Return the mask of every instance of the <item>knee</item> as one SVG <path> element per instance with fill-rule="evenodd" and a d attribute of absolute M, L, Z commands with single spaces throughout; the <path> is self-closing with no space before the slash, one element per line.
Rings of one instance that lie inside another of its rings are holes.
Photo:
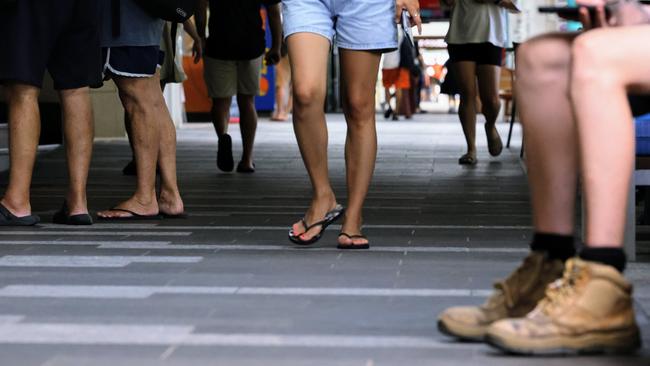
<path fill-rule="evenodd" d="M 607 52 L 603 52 L 605 45 L 602 41 L 598 33 L 594 34 L 585 34 L 576 38 L 571 51 L 572 57 L 571 90 L 571 94 L 579 93 L 581 89 L 587 87 L 592 88 L 601 86 L 607 88 L 612 87 L 621 82 L 619 75 L 619 67 L 616 63 L 615 59 Z"/>
<path fill-rule="evenodd" d="M 550 85 L 559 85 L 566 84 L 569 75 L 570 59 L 570 49 L 568 43 L 559 39 L 545 38 L 538 38 L 527 42 L 519 46 L 516 58 L 516 76 L 517 84 L 526 86 L 526 88 L 543 87 L 545 88 Z"/>
<path fill-rule="evenodd" d="M 373 117 L 375 112 L 374 105 L 374 98 L 372 93 L 364 92 L 349 92 L 343 103 L 344 111 L 348 122 L 352 124 L 352 126 L 362 126 L 368 123 L 374 123 Z"/>
<path fill-rule="evenodd" d="M 11 104 L 16 103 L 20 104 L 24 103 L 28 103 L 37 104 L 40 92 L 39 88 L 33 86 L 13 84 L 6 87 L 6 91 L 7 101 Z"/>
<path fill-rule="evenodd" d="M 160 91 L 144 89 L 129 89 L 127 90 L 120 90 L 119 93 L 123 106 L 129 115 L 138 114 L 151 114 L 164 107 L 164 99 Z"/>
<path fill-rule="evenodd" d="M 294 103 L 299 106 L 310 106 L 316 103 L 320 103 L 323 98 L 323 93 L 316 85 L 306 84 L 298 84 L 294 85 L 293 94 Z"/>

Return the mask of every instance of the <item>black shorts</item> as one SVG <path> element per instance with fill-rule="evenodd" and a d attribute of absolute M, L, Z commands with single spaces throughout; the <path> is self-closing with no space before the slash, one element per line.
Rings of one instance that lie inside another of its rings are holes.
<path fill-rule="evenodd" d="M 102 51 L 102 58 L 104 61 L 103 74 L 104 72 L 104 79 L 108 79 L 114 76 L 129 77 L 133 78 L 142 77 L 152 77 L 164 61 L 164 52 L 160 50 L 160 46 L 120 46 L 116 47 L 105 47 Z"/>
<path fill-rule="evenodd" d="M 490 43 L 468 43 L 466 44 L 448 44 L 448 50 L 451 62 L 454 63 L 464 61 L 474 62 L 479 65 L 487 65 L 502 66 L 505 54 L 505 49 L 501 47 L 498 47 Z"/>
<path fill-rule="evenodd" d="M 11 10 L 3 9 L 0 13 L 0 34 L 5 35 L 0 46 L 0 83 L 15 82 L 41 87 L 45 71 L 48 70 L 54 81 L 54 88 L 59 90 L 101 85 L 101 50 L 99 40 L 99 0 L 19 0 Z"/>
<path fill-rule="evenodd" d="M 631 108 L 633 116 L 639 116 L 644 115 L 650 113 L 650 95 L 630 95 L 629 98 Z"/>

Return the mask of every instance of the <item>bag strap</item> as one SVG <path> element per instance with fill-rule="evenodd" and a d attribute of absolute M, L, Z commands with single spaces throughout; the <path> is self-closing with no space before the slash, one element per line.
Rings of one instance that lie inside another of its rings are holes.
<path fill-rule="evenodd" d="M 172 66 L 171 75 L 171 80 L 176 80 L 176 69 L 175 62 L 177 41 L 178 23 L 174 22 L 172 22 L 170 30 L 171 42 L 171 59 L 173 67 Z"/>
<path fill-rule="evenodd" d="M 111 4 L 112 26 L 112 36 L 115 38 L 119 37 L 121 33 L 121 4 L 120 0 L 111 0 Z"/>

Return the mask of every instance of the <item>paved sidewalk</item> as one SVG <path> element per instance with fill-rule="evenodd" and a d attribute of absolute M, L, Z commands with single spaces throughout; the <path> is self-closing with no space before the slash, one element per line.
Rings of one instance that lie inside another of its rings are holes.
<path fill-rule="evenodd" d="M 438 312 L 453 304 L 481 304 L 494 279 L 506 275 L 525 255 L 531 232 L 527 185 L 518 155 L 521 137 L 518 129 L 511 149 L 498 158 L 489 158 L 481 127 L 479 131 L 479 163 L 475 168 L 456 165 L 465 145 L 455 116 L 421 114 L 413 122 L 378 122 L 380 149 L 375 179 L 367 203 L 365 230 L 373 244 L 372 250 L 352 253 L 335 250 L 337 226 L 333 226 L 313 249 L 295 248 L 286 238 L 289 225 L 303 215 L 309 202 L 309 186 L 290 123 L 261 122 L 258 132 L 256 174 L 217 173 L 215 162 L 216 141 L 211 125 L 192 125 L 179 131 L 179 181 L 190 219 L 126 224 L 98 224 L 88 228 L 70 228 L 46 223 L 37 228 L 0 230 L 0 366 L 202 365 L 495 365 L 650 365 L 650 262 L 631 263 L 627 275 L 635 283 L 638 317 L 644 333 L 645 348 L 637 357 L 523 358 L 503 356 L 480 344 L 452 342 L 437 332 L 435 322 Z M 126 141 L 103 141 L 96 144 L 89 189 L 91 210 L 106 209 L 131 193 L 135 179 L 121 176 L 121 169 L 130 158 Z M 62 201 L 65 179 L 63 152 L 59 150 L 39 159 L 33 189 L 34 210 L 48 222 Z M 332 115 L 330 126 L 331 177 L 340 201 L 346 201 L 342 153 L 346 127 L 340 115 Z M 237 126 L 231 126 L 236 152 L 241 150 Z M 508 125 L 500 124 L 504 138 Z"/>

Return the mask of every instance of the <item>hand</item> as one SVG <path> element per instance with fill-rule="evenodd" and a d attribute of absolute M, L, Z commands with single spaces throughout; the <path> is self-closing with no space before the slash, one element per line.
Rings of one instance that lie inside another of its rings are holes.
<path fill-rule="evenodd" d="M 192 53 L 194 64 L 198 64 L 202 58 L 205 47 L 205 40 L 203 39 L 199 39 L 199 40 L 194 42 L 193 44 Z"/>
<path fill-rule="evenodd" d="M 407 10 L 410 16 L 411 25 L 412 24 L 417 26 L 418 32 L 420 35 L 422 32 L 422 23 L 419 10 L 419 0 L 396 0 L 396 4 L 395 9 L 396 13 L 395 16 L 395 20 L 397 24 L 401 24 L 402 11 Z"/>
<path fill-rule="evenodd" d="M 272 48 L 266 53 L 265 57 L 265 61 L 267 65 L 271 66 L 276 64 L 280 61 L 281 57 L 281 55 L 280 48 L 276 47 L 277 48 Z"/>

